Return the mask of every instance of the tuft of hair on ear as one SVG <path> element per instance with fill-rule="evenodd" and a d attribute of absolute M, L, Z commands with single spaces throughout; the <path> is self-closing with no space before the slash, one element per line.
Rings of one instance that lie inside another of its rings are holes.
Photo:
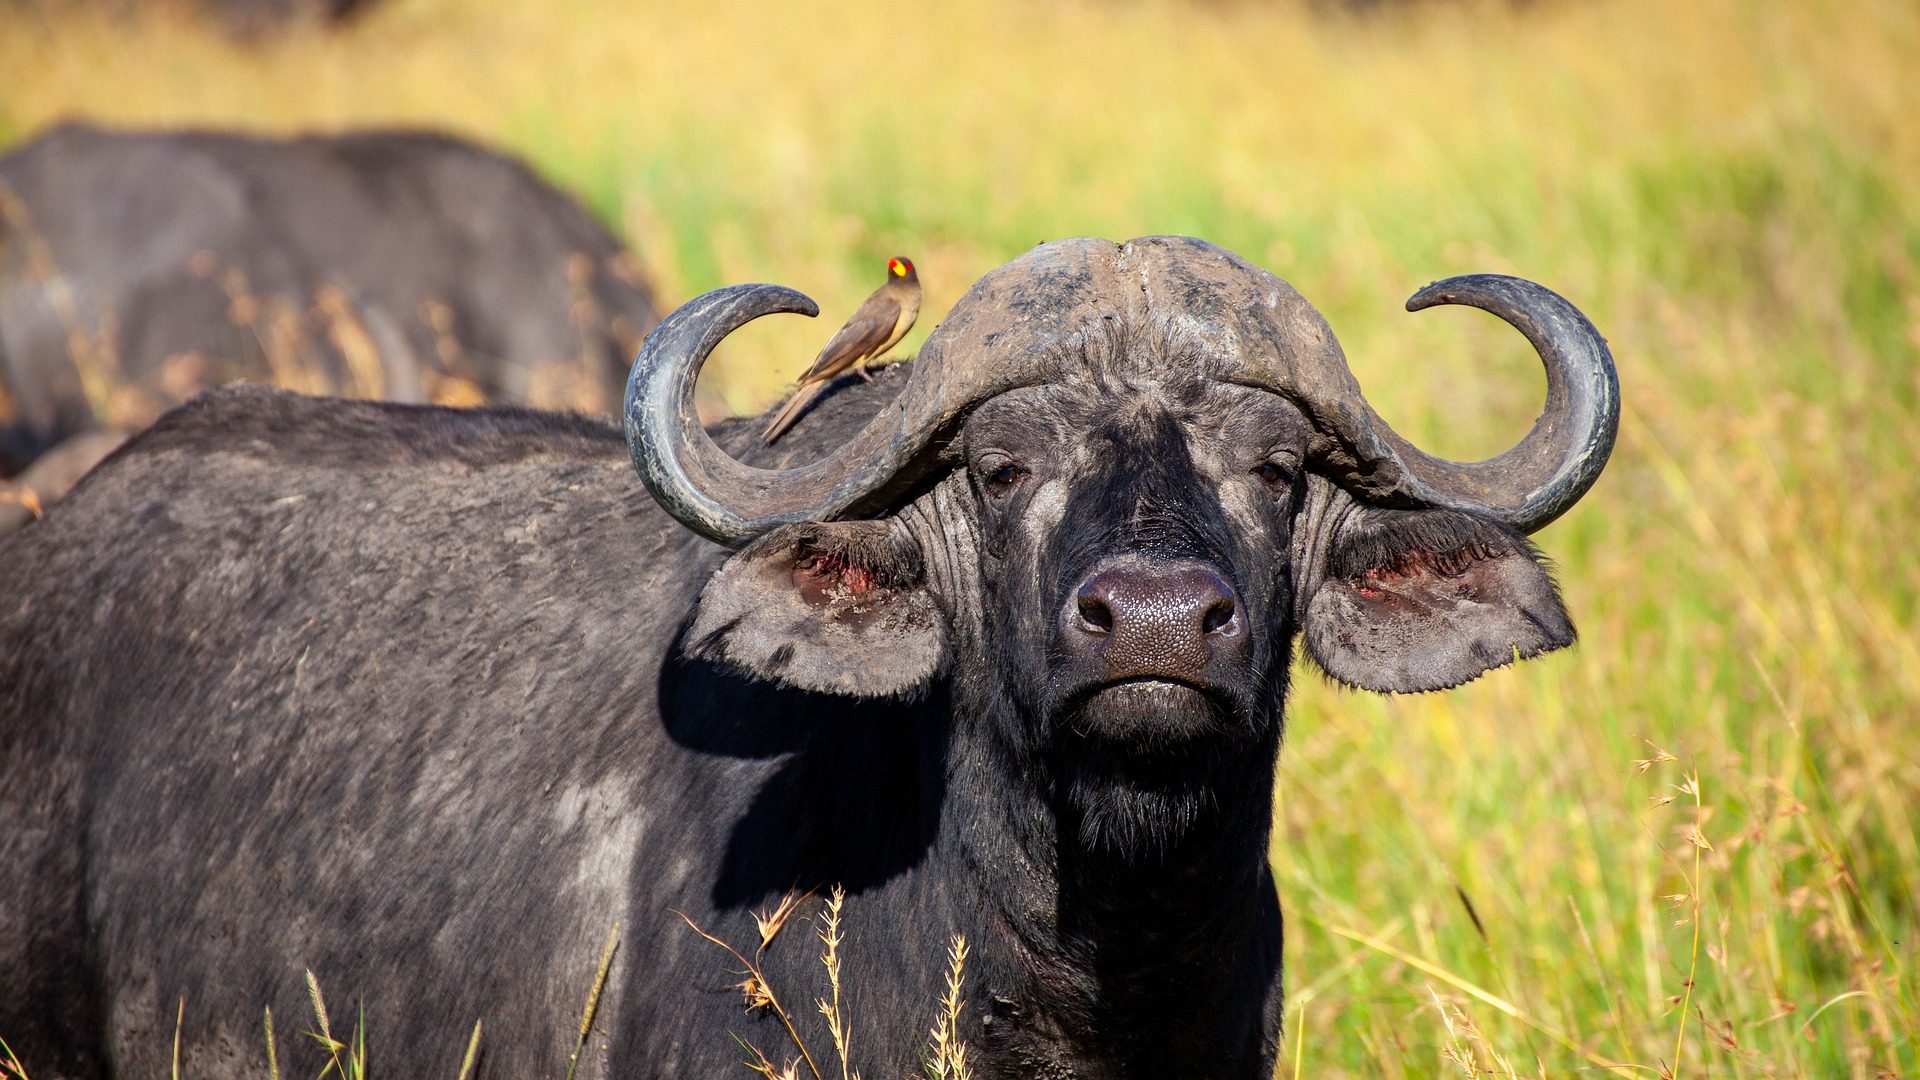
<path fill-rule="evenodd" d="M 1348 582 L 1368 577 L 1403 577 L 1426 572 L 1455 577 L 1477 562 L 1521 553 L 1545 567 L 1545 558 L 1531 542 L 1510 527 L 1458 511 L 1372 509 L 1345 533 L 1328 557 L 1327 575 Z"/>
<path fill-rule="evenodd" d="M 795 573 L 840 584 L 857 593 L 909 587 L 922 581 L 924 566 L 918 546 L 889 543 L 884 526 L 869 531 L 807 523 L 794 526 L 784 535 L 775 537 L 774 548 L 784 543 L 790 551 Z"/>

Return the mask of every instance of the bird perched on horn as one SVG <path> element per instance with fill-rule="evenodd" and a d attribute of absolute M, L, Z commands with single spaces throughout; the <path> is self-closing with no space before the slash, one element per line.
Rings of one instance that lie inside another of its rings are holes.
<path fill-rule="evenodd" d="M 879 358 L 896 345 L 915 324 L 923 295 L 913 262 L 902 256 L 887 260 L 887 281 L 867 298 L 822 349 L 811 367 L 801 378 L 795 392 L 762 433 L 765 444 L 772 445 L 837 376 Z"/>

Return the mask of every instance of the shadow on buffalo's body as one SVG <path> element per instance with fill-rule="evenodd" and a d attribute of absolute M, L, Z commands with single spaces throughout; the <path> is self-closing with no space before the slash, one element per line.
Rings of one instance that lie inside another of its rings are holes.
<path fill-rule="evenodd" d="M 0 552 L 0 861 L 0 1030 L 31 1065 L 77 1075 L 150 1075 L 166 1067 L 177 1000 L 192 1076 L 259 1074 L 258 1009 L 302 1015 L 302 968 L 365 1004 L 376 1050 L 425 1075 L 452 1071 L 475 1019 L 485 1019 L 484 1074 L 557 1073 L 608 927 L 623 928 L 586 1075 L 717 1075 L 740 1067 L 736 1032 L 778 1058 L 792 1052 L 774 1018 L 742 1011 L 734 962 L 668 914 L 672 908 L 736 942 L 787 889 L 849 888 L 843 949 L 857 1064 L 871 1077 L 918 1068 L 951 934 L 971 943 L 961 1032 L 982 1077 L 1267 1076 L 1280 1023 L 1282 925 L 1266 857 L 1275 755 L 1293 639 L 1338 680 L 1379 691 L 1437 689 L 1572 641 L 1572 626 L 1524 533 L 1572 505 L 1605 462 L 1617 417 L 1611 363 L 1597 334 L 1563 299 L 1513 278 L 1453 279 L 1415 299 L 1486 306 L 1526 331 L 1547 360 L 1549 408 L 1527 440 L 1495 462 L 1465 466 L 1420 455 L 1367 409 L 1323 320 L 1279 279 L 1195 240 L 1046 244 L 978 282 L 910 364 L 830 397 L 773 452 L 740 420 L 703 435 L 690 405 L 698 365 L 725 333 L 758 314 L 812 307 L 792 291 L 749 285 L 696 298 L 648 338 L 630 384 L 626 441 L 601 421 L 513 410 L 452 411 L 225 390 L 167 416 Z M 761 960 L 816 1055 L 831 1044 L 809 1001 L 823 990 L 815 937 L 800 923 L 777 938 Z M 629 451 L 656 499 L 631 483 Z"/>
<path fill-rule="evenodd" d="M 272 383 L 310 393 L 465 404 L 488 400 L 610 412 L 616 407 L 632 352 L 656 320 L 648 290 L 617 240 L 574 201 L 517 161 L 447 135 L 398 131 L 275 139 L 206 132 L 118 132 L 66 123 L 0 157 L 0 477 L 14 474 L 61 441 L 98 426 L 127 432 L 203 388 L 237 380 Z"/>

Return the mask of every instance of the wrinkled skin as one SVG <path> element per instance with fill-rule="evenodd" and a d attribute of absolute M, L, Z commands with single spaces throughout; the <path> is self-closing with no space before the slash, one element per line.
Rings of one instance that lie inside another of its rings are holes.
<path fill-rule="evenodd" d="M 0 891 L 0 1031 L 37 1071 L 152 1076 L 166 1067 L 174 1001 L 188 993 L 187 1071 L 202 1078 L 260 1074 L 258 1008 L 269 1001 L 287 1032 L 304 1016 L 300 970 L 310 965 L 339 1002 L 364 994 L 374 1045 L 421 1074 L 452 1073 L 474 1018 L 486 1018 L 485 1076 L 557 1073 L 609 923 L 624 932 L 583 1075 L 717 1075 L 739 1068 L 735 1031 L 781 1060 L 793 1053 L 772 1017 L 741 1012 L 733 960 L 683 927 L 670 907 L 743 946 L 755 941 L 747 916 L 792 889 L 848 888 L 845 958 L 858 1065 L 867 1076 L 901 1076 L 919 1067 L 951 934 L 970 943 L 962 1029 L 976 1075 L 1017 1077 L 1268 1076 L 1279 1031 L 1281 922 L 1265 851 L 1291 640 L 1341 680 L 1386 691 L 1437 688 L 1571 641 L 1571 625 L 1524 539 L 1456 511 L 1376 510 L 1307 468 L 1307 427 L 1294 403 L 1263 391 L 1192 380 L 1150 340 L 1090 349 L 1081 377 L 1005 394 L 974 409 L 957 435 L 965 461 L 875 520 L 786 525 L 731 553 L 685 533 L 638 493 L 616 432 L 595 422 L 526 412 L 411 409 L 229 390 L 162 420 L 0 551 L 0 795 L 0 857 L 15 868 Z M 811 900 L 761 959 L 824 1069 L 830 1040 L 807 1001 L 823 993 Z M 832 451 L 902 380 L 888 373 L 830 398 L 777 447 L 781 461 Z M 718 435 L 736 453 L 755 455 L 750 421 Z M 282 1068 L 319 1068 L 309 1049 L 282 1045 Z"/>

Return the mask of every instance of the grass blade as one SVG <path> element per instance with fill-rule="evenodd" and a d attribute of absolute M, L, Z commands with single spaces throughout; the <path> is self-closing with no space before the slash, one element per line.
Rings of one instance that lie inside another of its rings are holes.
<path fill-rule="evenodd" d="M 620 928 L 617 921 L 611 929 L 605 944 L 594 982 L 583 1011 L 574 1049 L 569 1059 L 566 1080 L 573 1080 L 581 1053 L 585 1047 L 617 946 Z"/>

